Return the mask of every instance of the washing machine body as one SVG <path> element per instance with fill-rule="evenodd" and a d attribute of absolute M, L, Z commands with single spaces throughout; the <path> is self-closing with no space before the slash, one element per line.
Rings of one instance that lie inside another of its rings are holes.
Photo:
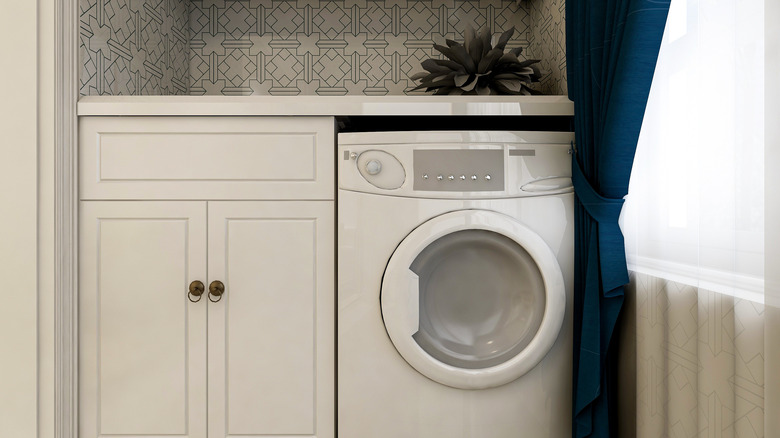
<path fill-rule="evenodd" d="M 340 134 L 338 157 L 338 433 L 341 438 L 438 438 L 569 437 L 571 431 L 573 232 L 573 194 L 571 189 L 569 148 L 574 135 L 560 132 L 408 132 Z"/>

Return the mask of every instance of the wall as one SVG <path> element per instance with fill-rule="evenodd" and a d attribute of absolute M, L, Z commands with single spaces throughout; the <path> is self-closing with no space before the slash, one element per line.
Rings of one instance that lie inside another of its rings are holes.
<path fill-rule="evenodd" d="M 54 380 L 55 376 L 54 315 L 55 238 L 54 234 L 55 222 L 55 164 L 54 120 L 55 114 L 55 21 L 55 1 L 62 5 L 62 0 L 38 0 L 38 171 L 37 204 L 38 300 L 38 353 L 37 362 L 38 384 L 37 404 L 38 410 L 38 438 L 54 438 L 55 399 Z M 31 363 L 27 365 L 32 368 L 35 364 Z"/>
<path fill-rule="evenodd" d="M 120 94 L 125 95 L 163 95 L 186 94 L 188 90 L 188 55 L 189 51 L 188 14 L 188 0 L 79 0 L 80 26 L 80 56 L 83 67 L 80 74 L 80 95 Z"/>
<path fill-rule="evenodd" d="M 0 130 L 3 134 L 0 150 L 0 203 L 3 213 L 0 217 L 0 276 L 3 280 L 5 296 L 0 309 L 0 437 L 35 437 L 37 433 L 37 251 L 37 156 L 38 126 L 37 121 L 38 57 L 38 4 L 34 1 L 4 2 L 0 22 L 0 40 L 4 41 L 3 58 L 13 62 L 13 68 L 0 68 L 0 81 L 7 86 L 0 88 Z"/>
<path fill-rule="evenodd" d="M 514 0 L 487 0 L 473 1 L 451 0 L 308 0 L 290 1 L 253 0 L 249 1 L 213 0 L 193 0 L 190 8 L 191 38 L 190 78 L 192 94 L 206 94 L 341 95 L 346 94 L 399 95 L 416 86 L 408 77 L 423 70 L 419 62 L 439 54 L 431 47 L 434 42 L 445 45 L 445 38 L 461 40 L 466 25 L 481 29 L 488 23 L 496 33 L 515 27 L 515 33 L 507 47 L 528 46 L 529 18 L 527 11 Z"/>
<path fill-rule="evenodd" d="M 528 0 L 530 11 L 530 20 L 531 24 L 529 33 L 528 56 L 534 59 L 541 59 L 540 66 L 544 74 L 537 89 L 546 94 L 557 94 L 564 95 L 568 94 L 566 64 L 565 0 Z"/>
<path fill-rule="evenodd" d="M 764 25 L 765 33 L 765 111 L 764 115 L 765 125 L 765 193 L 765 224 L 771 224 L 775 226 L 767 226 L 765 232 L 765 285 L 767 333 L 775 334 L 765 338 L 766 368 L 775 371 L 767 374 L 765 384 L 765 401 L 766 411 L 776 413 L 780 411 L 780 373 L 776 372 L 780 367 L 780 268 L 780 228 L 775 225 L 780 223 L 780 198 L 777 194 L 777 188 L 780 183 L 780 124 L 774 122 L 780 119 L 780 83 L 775 79 L 780 67 L 780 27 L 776 25 L 780 17 L 780 1 L 766 0 L 764 12 L 765 21 Z M 765 437 L 780 436 L 780 415 L 766 415 L 765 422 Z"/>
<path fill-rule="evenodd" d="M 478 29 L 488 25 L 495 34 L 514 26 L 515 33 L 507 48 L 525 47 L 522 57 L 541 59 L 544 76 L 534 87 L 548 94 L 566 94 L 564 2 L 560 0 L 398 0 L 81 0 L 81 95 L 120 94 L 207 94 L 238 95 L 261 94 L 285 95 L 406 94 L 416 85 L 407 77 L 422 70 L 420 61 L 440 54 L 431 47 L 434 42 L 444 44 L 445 37 L 461 41 L 466 24 Z"/>

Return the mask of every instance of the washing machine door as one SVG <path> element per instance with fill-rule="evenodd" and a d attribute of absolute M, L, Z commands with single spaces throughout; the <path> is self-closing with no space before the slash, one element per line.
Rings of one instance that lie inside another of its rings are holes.
<path fill-rule="evenodd" d="M 462 210 L 438 216 L 420 225 L 401 242 L 389 261 L 382 281 L 381 298 L 382 316 L 388 333 L 397 350 L 412 367 L 434 381 L 457 388 L 480 389 L 502 385 L 516 379 L 535 367 L 552 347 L 562 326 L 566 301 L 563 277 L 555 255 L 540 236 L 511 217 L 494 212 L 478 210 Z"/>

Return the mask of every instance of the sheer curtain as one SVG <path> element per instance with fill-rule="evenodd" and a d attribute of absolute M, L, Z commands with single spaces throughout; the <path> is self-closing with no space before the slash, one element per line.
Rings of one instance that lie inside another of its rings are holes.
<path fill-rule="evenodd" d="M 763 0 L 673 0 L 639 142 L 623 219 L 629 264 L 632 270 L 763 303 L 764 243 L 764 61 Z"/>
<path fill-rule="evenodd" d="M 774 373 L 765 361 L 766 345 L 779 342 L 780 334 L 769 329 L 765 301 L 772 293 L 764 287 L 764 230 L 764 181 L 765 123 L 780 123 L 765 117 L 765 0 L 672 0 L 621 222 L 632 279 L 633 299 L 629 330 L 636 340 L 637 437 L 682 436 L 763 437 L 770 417 L 778 414 L 765 405 L 765 378 Z"/>

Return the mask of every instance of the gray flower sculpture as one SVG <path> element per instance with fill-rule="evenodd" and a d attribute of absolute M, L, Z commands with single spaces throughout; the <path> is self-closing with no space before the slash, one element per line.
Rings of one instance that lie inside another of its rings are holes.
<path fill-rule="evenodd" d="M 541 73 L 536 65 L 540 60 L 531 60 L 519 61 L 518 56 L 523 50 L 519 47 L 504 54 L 504 48 L 514 32 L 514 28 L 502 33 L 494 48 L 491 43 L 492 34 L 487 28 L 482 30 L 477 37 L 473 28 L 466 26 L 463 45 L 451 40 L 445 40 L 448 48 L 434 43 L 434 48 L 449 59 L 427 59 L 420 64 L 427 71 L 415 74 L 410 78 L 421 83 L 411 91 L 423 89 L 427 92 L 433 91 L 437 95 L 459 94 L 468 95 L 476 95 L 503 94 L 518 95 L 541 94 L 529 88 L 526 83 L 539 81 Z"/>

